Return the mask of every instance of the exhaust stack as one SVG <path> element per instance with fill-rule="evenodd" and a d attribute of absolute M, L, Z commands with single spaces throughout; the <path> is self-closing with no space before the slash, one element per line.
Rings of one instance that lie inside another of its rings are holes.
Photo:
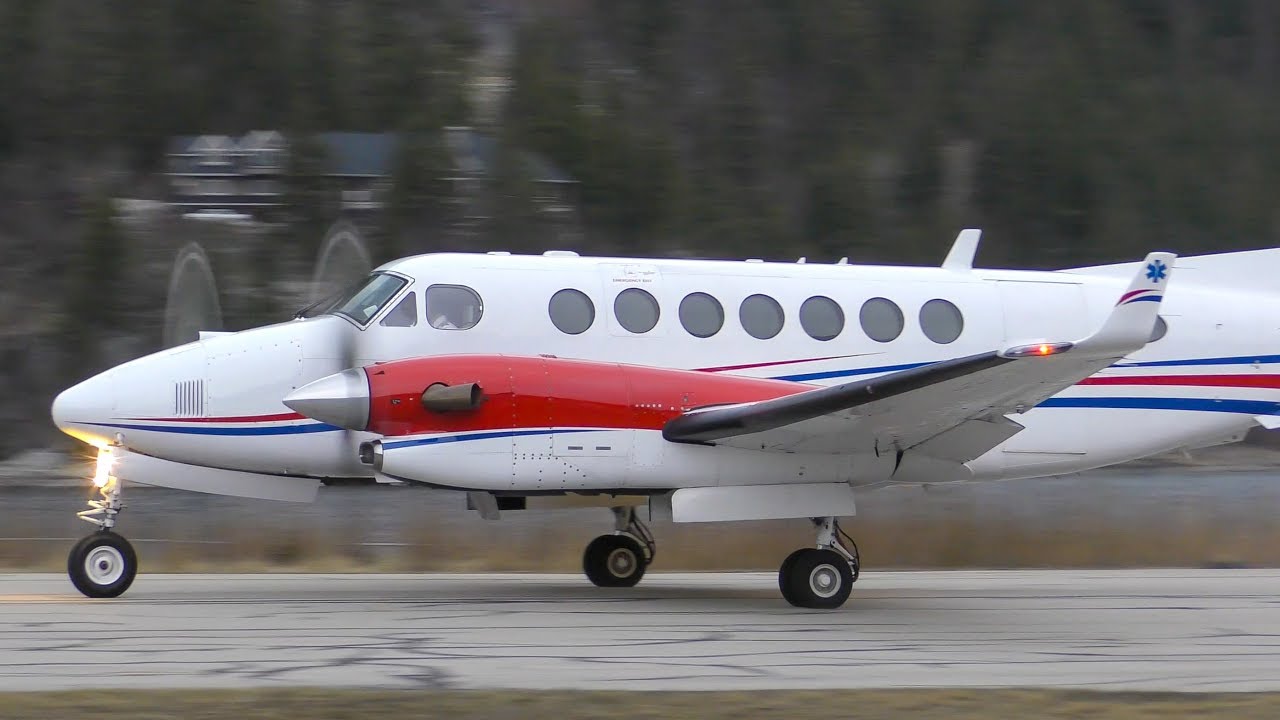
<path fill-rule="evenodd" d="M 421 402 L 425 409 L 435 412 L 451 412 L 473 410 L 477 408 L 484 400 L 483 390 L 479 384 L 475 382 L 452 386 L 441 383 L 435 383 L 426 388 L 422 395 Z"/>

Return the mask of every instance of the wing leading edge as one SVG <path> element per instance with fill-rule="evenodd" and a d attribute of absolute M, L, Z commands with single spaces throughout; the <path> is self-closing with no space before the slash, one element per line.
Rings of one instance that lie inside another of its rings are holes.
<path fill-rule="evenodd" d="M 942 361 L 917 368 L 760 402 L 692 410 L 666 423 L 662 435 L 671 442 L 725 445 L 770 451 L 842 453 L 911 451 L 955 464 L 974 459 L 1020 431 L 1021 426 L 1004 416 L 1008 413 L 1020 413 L 1146 345 L 1151 336 L 1175 256 L 1170 253 L 1150 253 L 1098 332 L 1073 342 L 1049 341 Z"/>

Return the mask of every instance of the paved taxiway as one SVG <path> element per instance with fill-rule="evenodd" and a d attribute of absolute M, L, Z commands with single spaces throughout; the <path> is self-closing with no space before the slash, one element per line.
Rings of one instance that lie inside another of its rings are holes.
<path fill-rule="evenodd" d="M 112 687 L 209 687 L 295 685 L 473 688 L 713 689 L 941 686 L 1068 686 L 1104 689 L 1221 690 L 1280 690 L 1280 570 L 1148 570 L 1116 571 L 871 572 L 864 576 L 846 607 L 834 612 L 793 610 L 780 599 L 774 574 L 654 574 L 633 590 L 599 590 L 572 575 L 143 575 L 125 597 L 112 601 L 86 601 L 58 575 L 0 575 L 0 690 Z"/>

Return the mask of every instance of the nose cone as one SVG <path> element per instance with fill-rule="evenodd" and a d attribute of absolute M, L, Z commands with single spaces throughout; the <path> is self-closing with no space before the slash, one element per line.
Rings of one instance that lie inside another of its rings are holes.
<path fill-rule="evenodd" d="M 89 444 L 100 445 L 109 443 L 110 428 L 103 424 L 110 422 L 115 408 L 115 383 L 99 374 L 60 393 L 54 400 L 51 410 L 52 419 L 60 430 Z"/>
<path fill-rule="evenodd" d="M 368 426 L 370 394 L 367 377 L 363 369 L 355 368 L 325 377 L 299 388 L 286 396 L 282 401 L 286 406 L 307 417 L 335 426 L 352 430 L 363 430 Z"/>

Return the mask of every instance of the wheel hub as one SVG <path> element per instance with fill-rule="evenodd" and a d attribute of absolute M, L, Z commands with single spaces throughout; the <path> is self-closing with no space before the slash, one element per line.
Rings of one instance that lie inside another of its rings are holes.
<path fill-rule="evenodd" d="M 611 574 L 620 578 L 629 576 L 634 572 L 637 565 L 637 560 L 634 554 L 629 550 L 625 548 L 619 548 L 614 550 L 609 554 L 606 564 Z"/>
<path fill-rule="evenodd" d="M 125 562 L 121 553 L 115 548 L 107 546 L 101 546 L 94 549 L 87 555 L 85 565 L 87 575 L 94 584 L 109 585 L 119 580 L 125 574 Z"/>
<path fill-rule="evenodd" d="M 828 598 L 834 596 L 841 588 L 841 578 L 838 569 L 829 564 L 823 564 L 816 567 L 811 571 L 809 581 L 810 588 L 815 595 L 822 598 Z"/>

